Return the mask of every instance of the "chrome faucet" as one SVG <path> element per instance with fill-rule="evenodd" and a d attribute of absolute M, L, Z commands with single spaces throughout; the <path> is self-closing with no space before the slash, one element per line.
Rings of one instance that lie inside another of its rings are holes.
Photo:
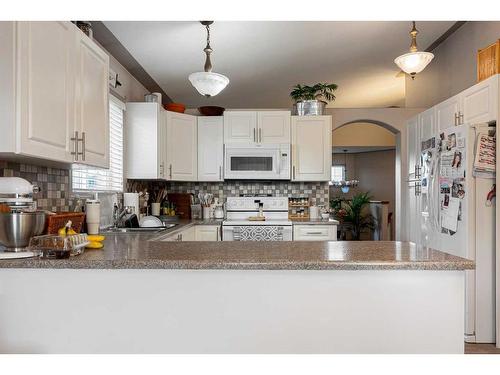
<path fill-rule="evenodd" d="M 117 203 L 115 203 L 113 209 L 113 226 L 114 228 L 118 228 L 121 221 L 124 216 L 133 212 L 133 208 L 128 206 L 124 207 L 121 211 Z"/>

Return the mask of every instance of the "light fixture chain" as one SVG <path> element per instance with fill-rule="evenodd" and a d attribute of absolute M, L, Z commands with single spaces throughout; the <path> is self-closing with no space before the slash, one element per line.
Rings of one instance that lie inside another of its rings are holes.
<path fill-rule="evenodd" d="M 210 45 L 210 29 L 209 25 L 206 25 L 207 35 L 207 44 L 205 48 L 204 47 L 204 51 L 206 54 L 206 59 L 204 67 L 204 71 L 207 72 L 211 72 L 212 70 L 212 65 L 210 55 L 212 51 L 212 49 Z"/>

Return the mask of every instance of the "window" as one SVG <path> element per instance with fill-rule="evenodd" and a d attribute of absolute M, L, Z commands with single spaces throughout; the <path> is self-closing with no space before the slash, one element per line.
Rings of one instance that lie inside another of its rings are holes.
<path fill-rule="evenodd" d="M 109 169 L 96 168 L 78 164 L 74 164 L 72 168 L 72 189 L 75 191 L 96 191 L 119 192 L 123 191 L 123 125 L 125 104 L 116 98 L 110 95 L 109 106 L 110 146 L 109 154 L 110 158 L 110 165 Z"/>
<path fill-rule="evenodd" d="M 339 182 L 344 180 L 345 178 L 345 166 L 343 165 L 333 165 L 331 169 L 331 178 L 332 182 Z"/>

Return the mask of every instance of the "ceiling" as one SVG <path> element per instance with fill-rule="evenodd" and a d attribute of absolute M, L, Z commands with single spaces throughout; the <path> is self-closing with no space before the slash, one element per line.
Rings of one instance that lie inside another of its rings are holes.
<path fill-rule="evenodd" d="M 298 83 L 307 84 L 326 82 L 338 84 L 337 100 L 327 106 L 342 108 L 404 106 L 404 77 L 393 61 L 395 57 L 408 51 L 410 22 L 368 22 L 352 21 L 312 22 L 254 21 L 215 22 L 211 27 L 211 38 L 213 71 L 227 76 L 230 80 L 228 87 L 220 94 L 212 98 L 201 97 L 187 79 L 189 74 L 203 69 L 205 56 L 203 51 L 206 41 L 206 31 L 198 21 L 141 22 L 133 21 L 112 21 L 103 23 L 174 101 L 184 103 L 191 108 L 203 105 L 217 105 L 229 108 L 287 108 L 292 105 L 288 95 L 292 86 Z M 425 49 L 453 25 L 453 21 L 440 22 L 417 22 L 419 49 Z"/>

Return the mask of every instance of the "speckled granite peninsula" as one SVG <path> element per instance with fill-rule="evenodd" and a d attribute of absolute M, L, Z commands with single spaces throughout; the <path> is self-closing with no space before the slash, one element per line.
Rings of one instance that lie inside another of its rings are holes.
<path fill-rule="evenodd" d="M 438 251 L 400 242 L 188 242 L 168 241 L 168 237 L 194 223 L 182 223 L 176 229 L 154 234 L 107 234 L 104 250 L 89 250 L 79 256 L 64 260 L 30 259 L 0 261 L 0 287 L 2 326 L 0 337 L 0 353 L 62 353 L 463 353 L 464 293 L 465 270 L 474 269 L 474 262 Z"/>
<path fill-rule="evenodd" d="M 0 261 L 0 268 L 20 268 L 121 269 L 212 269 L 323 270 L 461 270 L 474 269 L 474 262 L 432 249 L 418 247 L 412 243 L 402 242 L 363 241 L 359 242 L 162 242 L 161 237 L 144 234 L 113 234 L 107 236 L 104 250 L 88 250 L 82 255 L 68 259 L 38 259 L 4 260 Z"/>

